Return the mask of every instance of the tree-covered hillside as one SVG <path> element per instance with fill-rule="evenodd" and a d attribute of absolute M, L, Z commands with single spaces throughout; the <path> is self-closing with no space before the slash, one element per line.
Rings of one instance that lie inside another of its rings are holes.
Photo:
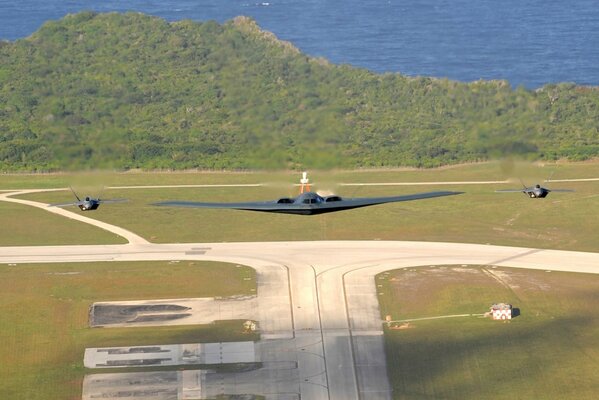
<path fill-rule="evenodd" d="M 121 168 L 263 168 L 385 166 L 428 166 L 484 159 L 500 153 L 524 153 L 534 157 L 582 159 L 599 155 L 599 89 L 565 84 L 549 85 L 535 92 L 511 88 L 506 81 L 462 83 L 441 79 L 405 77 L 399 74 L 378 74 L 344 65 L 339 66 L 301 54 L 296 48 L 261 30 L 252 20 L 241 17 L 227 23 L 181 21 L 173 23 L 141 14 L 98 14 L 85 12 L 47 23 L 28 39 L 0 43 L 0 170 L 46 170 L 91 165 Z"/>

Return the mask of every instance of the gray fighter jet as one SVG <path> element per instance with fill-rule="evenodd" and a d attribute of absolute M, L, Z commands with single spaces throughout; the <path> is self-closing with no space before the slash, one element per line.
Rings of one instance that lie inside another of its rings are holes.
<path fill-rule="evenodd" d="M 542 185 L 537 184 L 531 187 L 528 187 L 521 181 L 523 188 L 521 189 L 510 189 L 496 190 L 496 192 L 509 193 L 517 193 L 519 192 L 524 194 L 531 198 L 544 198 L 551 192 L 574 192 L 574 190 L 566 189 L 550 189 L 540 186 Z"/>
<path fill-rule="evenodd" d="M 127 202 L 127 199 L 107 199 L 93 198 L 88 196 L 81 200 L 73 189 L 70 187 L 71 190 L 77 200 L 76 202 L 62 203 L 49 204 L 48 207 L 58 207 L 77 206 L 83 211 L 87 211 L 96 210 L 101 204 L 108 203 L 112 203 Z"/>
<path fill-rule="evenodd" d="M 212 203 L 177 201 L 170 201 L 153 204 L 159 206 L 197 208 L 230 209 L 303 215 L 313 215 L 346 210 L 387 203 L 408 201 L 424 199 L 461 194 L 463 192 L 438 191 L 399 196 L 366 198 L 345 198 L 335 195 L 323 196 L 311 191 L 307 175 L 304 171 L 301 181 L 300 196 L 293 198 L 282 198 L 272 201 L 232 203 Z"/>

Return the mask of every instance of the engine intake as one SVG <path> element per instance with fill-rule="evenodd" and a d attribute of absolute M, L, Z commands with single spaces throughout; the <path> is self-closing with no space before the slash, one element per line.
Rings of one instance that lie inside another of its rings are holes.
<path fill-rule="evenodd" d="M 294 200 L 289 198 L 282 198 L 277 201 L 277 204 L 290 204 L 294 203 Z"/>

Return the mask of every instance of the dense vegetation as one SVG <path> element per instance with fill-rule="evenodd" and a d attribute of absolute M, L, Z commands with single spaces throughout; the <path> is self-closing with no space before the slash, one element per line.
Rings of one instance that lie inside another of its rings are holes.
<path fill-rule="evenodd" d="M 513 89 L 504 81 L 462 83 L 441 79 L 405 77 L 399 74 L 378 74 L 344 65 L 336 66 L 300 53 L 296 48 L 259 29 L 251 19 L 239 17 L 227 23 L 181 21 L 173 23 L 141 14 L 99 14 L 84 12 L 45 24 L 39 31 L 22 41 L 0 43 L 0 170 L 48 170 L 91 165 L 124 168 L 246 168 L 395 166 L 399 165 L 428 166 L 485 159 L 498 154 L 521 153 L 530 157 L 583 159 L 599 155 L 599 89 L 566 84 L 548 85 L 536 91 Z"/>

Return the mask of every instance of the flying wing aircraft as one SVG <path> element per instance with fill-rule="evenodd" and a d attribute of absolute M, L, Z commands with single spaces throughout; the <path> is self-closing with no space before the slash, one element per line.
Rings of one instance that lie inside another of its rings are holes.
<path fill-rule="evenodd" d="M 304 171 L 301 181 L 301 187 L 300 196 L 293 198 L 282 198 L 271 201 L 231 203 L 215 203 L 176 201 L 171 201 L 156 203 L 157 206 L 197 208 L 230 209 L 265 212 L 305 215 L 313 215 L 389 203 L 417 200 L 461 194 L 463 192 L 438 191 L 399 196 L 364 198 L 345 198 L 335 195 L 323 196 L 311 191 L 307 175 Z"/>
<path fill-rule="evenodd" d="M 521 189 L 508 189 L 496 190 L 496 192 L 509 193 L 523 193 L 531 198 L 545 198 L 551 192 L 574 192 L 574 190 L 566 189 L 550 189 L 540 186 L 542 185 L 537 184 L 531 187 L 528 187 L 521 181 L 523 188 Z"/>
<path fill-rule="evenodd" d="M 76 202 L 62 203 L 49 204 L 48 207 L 58 207 L 77 206 L 83 211 L 87 211 L 96 210 L 101 204 L 108 203 L 112 203 L 127 202 L 127 199 L 107 199 L 93 198 L 88 196 L 81 200 L 74 190 L 70 187 L 71 190 L 77 200 Z"/>

